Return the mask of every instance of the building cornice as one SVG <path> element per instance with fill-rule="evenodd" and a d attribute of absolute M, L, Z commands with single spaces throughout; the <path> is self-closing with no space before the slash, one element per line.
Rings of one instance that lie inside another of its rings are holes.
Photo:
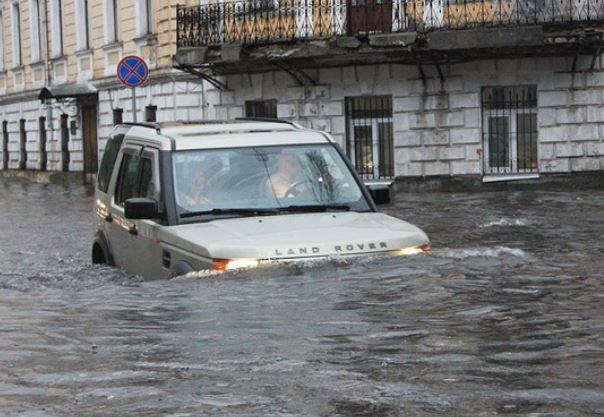
<path fill-rule="evenodd" d="M 198 77 L 170 68 L 163 68 L 150 71 L 150 76 L 147 85 L 152 85 L 175 81 L 201 81 Z M 10 104 L 23 101 L 38 100 L 38 96 L 40 92 L 40 88 L 9 94 L 4 96 L 0 96 L 0 105 Z M 88 83 L 95 87 L 99 91 L 121 88 L 125 88 L 118 80 L 116 76 L 106 76 L 88 81 Z"/>

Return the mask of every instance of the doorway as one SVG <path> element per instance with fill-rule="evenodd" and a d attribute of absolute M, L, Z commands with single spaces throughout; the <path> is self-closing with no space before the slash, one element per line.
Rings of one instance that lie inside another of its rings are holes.
<path fill-rule="evenodd" d="M 392 14 L 393 0 L 347 0 L 349 35 L 377 33 L 388 33 L 392 31 Z"/>
<path fill-rule="evenodd" d="M 84 166 L 83 166 L 86 182 L 92 181 L 98 170 L 98 156 L 97 133 L 97 107 L 96 97 L 81 101 L 82 121 L 83 147 L 83 158 Z"/>
<path fill-rule="evenodd" d="M 68 114 L 62 114 L 60 118 L 61 149 L 62 171 L 67 173 L 69 170 L 70 162 L 69 141 L 68 118 Z"/>
<path fill-rule="evenodd" d="M 47 170 L 47 142 L 46 121 L 46 117 L 39 117 L 39 125 L 38 129 L 39 135 L 39 168 L 42 172 Z"/>

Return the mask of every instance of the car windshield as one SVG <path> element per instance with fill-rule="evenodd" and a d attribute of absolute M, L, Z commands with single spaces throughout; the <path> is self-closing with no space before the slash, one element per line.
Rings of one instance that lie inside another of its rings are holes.
<path fill-rule="evenodd" d="M 273 214 L 289 211 L 293 212 L 339 210 L 367 211 L 371 209 L 347 165 L 333 145 L 307 145 L 303 146 L 283 146 L 182 151 L 173 153 L 173 169 L 175 196 L 179 217 L 183 219 L 199 219 L 204 216 Z"/>

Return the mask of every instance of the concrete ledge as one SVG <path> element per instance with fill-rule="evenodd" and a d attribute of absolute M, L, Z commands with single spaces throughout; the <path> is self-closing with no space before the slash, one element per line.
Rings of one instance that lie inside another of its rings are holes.
<path fill-rule="evenodd" d="M 187 48 L 179 48 L 173 58 L 173 60 L 176 65 L 189 66 L 198 66 L 204 64 L 206 61 L 206 57 L 208 49 L 207 47 L 191 47 Z"/>
<path fill-rule="evenodd" d="M 521 26 L 510 28 L 479 29 L 467 30 L 443 31 L 430 32 L 427 36 L 427 41 L 428 49 L 441 50 L 477 49 L 494 48 L 537 46 L 543 45 L 544 41 L 543 29 L 542 26 Z"/>
<path fill-rule="evenodd" d="M 361 41 L 357 38 L 353 36 L 345 36 L 341 37 L 336 38 L 336 47 L 353 49 L 357 48 L 361 46 Z"/>
<path fill-rule="evenodd" d="M 5 170 L 0 172 L 0 181 L 14 181 L 18 180 L 36 183 L 50 184 L 75 185 L 80 185 L 84 184 L 84 176 L 83 172 L 69 172 L 47 171 L 41 171 L 29 170 L 25 171 L 17 170 Z"/>
<path fill-rule="evenodd" d="M 384 34 L 369 35 L 369 45 L 377 47 L 386 47 L 407 46 L 416 42 L 417 36 L 417 32 L 406 32 L 402 33 Z"/>
<path fill-rule="evenodd" d="M 397 192 L 470 192 L 522 190 L 527 189 L 558 191 L 585 190 L 599 189 L 604 191 L 604 171 L 595 171 L 591 172 L 550 174 L 540 174 L 540 178 L 505 182 L 498 182 L 484 183 L 481 175 L 442 176 L 414 177 L 396 177 L 393 189 Z"/>
<path fill-rule="evenodd" d="M 235 63 L 240 61 L 241 59 L 242 48 L 242 44 L 238 43 L 226 43 L 221 46 L 221 56 L 223 61 L 229 63 Z"/>

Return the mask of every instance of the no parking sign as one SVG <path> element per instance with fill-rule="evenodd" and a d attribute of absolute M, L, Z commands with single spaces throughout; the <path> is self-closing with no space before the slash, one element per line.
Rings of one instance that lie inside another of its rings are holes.
<path fill-rule="evenodd" d="M 149 70 L 147 65 L 143 59 L 137 56 L 131 55 L 122 59 L 118 65 L 117 70 L 117 76 L 121 83 L 128 87 L 134 88 L 142 85 L 147 81 L 149 74 Z"/>
<path fill-rule="evenodd" d="M 132 89 L 132 103 L 133 121 L 137 122 L 137 114 L 135 92 L 135 88 L 143 85 L 148 80 L 149 74 L 149 70 L 145 61 L 140 57 L 134 55 L 130 55 L 123 58 L 119 63 L 117 67 L 117 77 L 122 84 Z"/>

